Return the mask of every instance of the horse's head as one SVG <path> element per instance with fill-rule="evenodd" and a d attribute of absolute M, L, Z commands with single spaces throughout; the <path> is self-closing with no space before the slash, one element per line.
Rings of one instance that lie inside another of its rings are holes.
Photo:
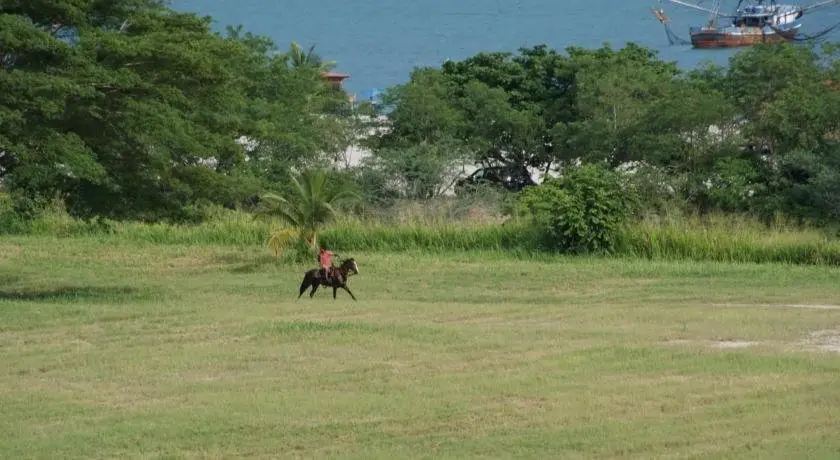
<path fill-rule="evenodd" d="M 350 258 L 343 261 L 340 266 L 342 270 L 348 273 L 352 272 L 353 274 L 357 275 L 359 274 L 358 265 L 354 258 Z"/>

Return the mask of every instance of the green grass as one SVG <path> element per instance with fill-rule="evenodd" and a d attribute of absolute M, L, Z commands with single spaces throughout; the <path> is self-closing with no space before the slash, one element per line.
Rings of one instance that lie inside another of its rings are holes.
<path fill-rule="evenodd" d="M 729 215 L 716 215 L 701 219 L 684 217 L 656 222 L 636 222 L 619 236 L 614 256 L 621 258 L 638 258 L 652 260 L 680 260 L 769 263 L 840 266 L 840 239 L 824 230 L 804 228 L 778 223 L 768 227 L 751 220 Z M 446 220 L 438 215 L 421 220 L 406 219 L 402 224 L 384 224 L 375 220 L 341 219 L 322 232 L 321 241 L 342 251 L 447 253 L 476 251 L 497 252 L 524 259 L 532 259 L 552 255 L 545 241 L 524 222 L 510 221 L 500 224 L 462 220 Z M 207 222 L 195 225 L 179 225 L 155 223 L 96 221 L 87 222 L 71 218 L 58 207 L 31 221 L 20 220 L 0 199 L 0 234 L 69 237 L 83 236 L 120 240 L 127 242 L 172 245 L 215 245 L 264 247 L 272 231 L 279 223 L 256 220 L 250 214 L 218 209 Z"/>
<path fill-rule="evenodd" d="M 772 262 L 796 264 L 840 266 L 840 240 L 822 230 L 797 228 L 779 224 L 767 226 L 733 216 L 719 215 L 702 220 L 690 219 L 653 223 L 636 223 L 620 238 L 617 252 L 624 256 L 660 260 L 682 260 L 767 263 Z"/>
<path fill-rule="evenodd" d="M 837 458 L 840 454 L 840 354 L 821 349 L 840 335 L 840 298 L 840 268 L 777 265 L 735 264 L 556 257 L 539 261 L 512 260 L 499 252 L 461 252 L 446 256 L 411 252 L 388 254 L 342 251 L 359 259 L 361 273 L 349 282 L 359 302 L 342 293 L 334 301 L 329 291 L 294 301 L 304 267 L 282 266 L 258 246 L 159 245 L 112 237 L 5 237 L 0 245 L 0 458 L 187 457 L 298 458 Z M 720 341 L 753 341 L 748 348 L 720 348 Z"/>

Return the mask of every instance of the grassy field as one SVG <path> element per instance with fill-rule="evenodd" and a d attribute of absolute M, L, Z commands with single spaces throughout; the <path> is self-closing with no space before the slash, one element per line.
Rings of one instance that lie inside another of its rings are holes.
<path fill-rule="evenodd" d="M 0 448 L 1 458 L 367 458 L 840 458 L 840 352 L 840 293 L 840 269 L 824 267 L 573 258 L 533 261 L 508 259 L 498 254 L 461 252 L 456 255 L 344 253 L 359 260 L 361 274 L 349 281 L 359 303 L 340 291 L 337 301 L 326 291 L 294 301 L 304 267 L 281 266 L 261 247 L 144 244 L 115 238 L 6 237 L 0 243 Z"/>

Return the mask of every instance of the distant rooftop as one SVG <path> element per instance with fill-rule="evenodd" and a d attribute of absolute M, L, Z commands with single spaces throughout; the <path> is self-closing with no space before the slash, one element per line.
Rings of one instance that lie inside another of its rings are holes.
<path fill-rule="evenodd" d="M 330 71 L 325 71 L 327 72 L 322 72 L 322 76 L 329 79 L 337 79 L 342 80 L 350 77 L 350 75 L 345 73 L 334 72 Z"/>
<path fill-rule="evenodd" d="M 342 81 L 350 77 L 350 74 L 335 72 L 328 71 L 326 72 L 322 72 L 322 76 L 328 80 L 334 87 L 338 89 L 342 87 Z"/>

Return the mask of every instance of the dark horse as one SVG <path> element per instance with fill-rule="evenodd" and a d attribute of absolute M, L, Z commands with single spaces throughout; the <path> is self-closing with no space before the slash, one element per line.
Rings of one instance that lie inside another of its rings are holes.
<path fill-rule="evenodd" d="M 339 267 L 332 267 L 329 269 L 330 273 L 329 280 L 323 278 L 320 268 L 316 269 L 312 269 L 306 272 L 300 287 L 298 299 L 302 296 L 307 289 L 311 286 L 310 298 L 313 297 L 319 286 L 327 286 L 333 288 L 333 297 L 336 298 L 338 288 L 343 288 L 356 302 L 356 298 L 346 285 L 350 273 L 358 275 L 358 266 L 354 258 L 350 258 L 342 261 Z"/>

